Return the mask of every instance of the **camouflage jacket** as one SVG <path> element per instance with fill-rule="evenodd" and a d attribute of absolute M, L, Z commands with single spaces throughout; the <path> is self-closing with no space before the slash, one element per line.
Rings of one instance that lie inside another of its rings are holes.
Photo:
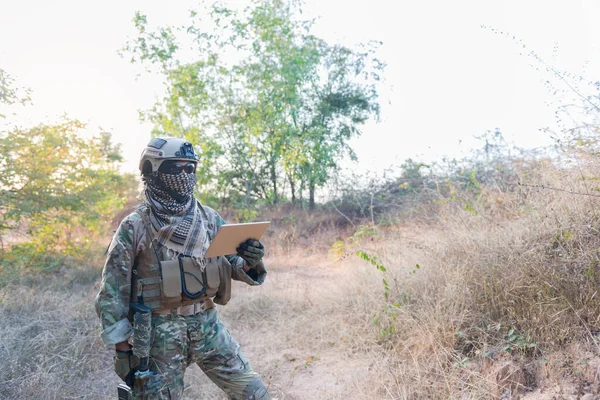
<path fill-rule="evenodd" d="M 106 261 L 103 270 L 100 290 L 95 299 L 95 310 L 101 321 L 102 327 L 101 337 L 104 343 L 108 345 L 117 343 L 127 340 L 132 333 L 132 326 L 128 318 L 131 293 L 132 271 L 137 255 L 148 246 L 146 231 L 140 213 L 136 210 L 123 219 L 115 233 L 107 252 Z M 258 285 L 262 283 L 253 279 L 243 270 L 244 260 L 236 255 L 225 256 L 230 263 L 225 266 L 230 269 L 226 274 L 232 278 L 227 281 L 225 293 L 220 295 L 219 304 L 224 304 L 230 299 L 231 279 L 242 281 L 250 285 Z M 215 219 L 218 228 L 226 223 L 217 212 L 207 206 L 202 206 L 211 219 Z"/>

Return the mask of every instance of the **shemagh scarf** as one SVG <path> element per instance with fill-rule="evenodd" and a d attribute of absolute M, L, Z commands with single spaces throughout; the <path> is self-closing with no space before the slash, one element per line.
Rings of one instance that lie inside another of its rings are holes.
<path fill-rule="evenodd" d="M 198 260 L 202 260 L 209 244 L 205 223 L 205 219 L 198 202 L 193 195 L 193 191 L 195 184 L 195 175 L 184 173 L 173 175 L 155 171 L 150 174 L 145 181 L 145 200 L 150 210 L 150 220 L 155 240 L 175 255 L 181 255 L 190 256 Z"/>

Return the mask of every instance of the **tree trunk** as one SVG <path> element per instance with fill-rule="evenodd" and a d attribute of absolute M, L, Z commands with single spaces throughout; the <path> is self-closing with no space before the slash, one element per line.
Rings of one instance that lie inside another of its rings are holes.
<path fill-rule="evenodd" d="M 250 171 L 247 172 L 246 181 L 246 208 L 250 209 L 250 197 L 252 182 L 251 184 L 252 176 Z"/>
<path fill-rule="evenodd" d="M 296 203 L 296 196 L 295 183 L 291 175 L 288 175 L 289 183 L 290 181 L 291 194 L 292 198 L 291 196 L 292 205 L 295 205 Z"/>
<path fill-rule="evenodd" d="M 277 183 L 276 168 L 274 161 L 272 161 L 270 168 L 270 172 L 273 191 L 273 205 L 277 205 L 278 203 Z"/>
<path fill-rule="evenodd" d="M 300 204 L 303 210 L 305 210 L 304 195 L 305 181 L 302 177 L 300 180 L 299 193 L 299 198 Z"/>
<path fill-rule="evenodd" d="M 309 210 L 314 210 L 315 208 L 315 185 L 313 181 L 309 182 Z"/>

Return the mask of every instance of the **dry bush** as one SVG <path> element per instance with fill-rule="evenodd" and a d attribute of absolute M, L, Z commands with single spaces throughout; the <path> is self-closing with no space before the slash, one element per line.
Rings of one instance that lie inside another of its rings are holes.
<path fill-rule="evenodd" d="M 341 215 L 330 211 L 317 211 L 311 212 L 298 208 L 286 207 L 280 210 L 264 211 L 258 219 L 271 221 L 271 225 L 264 240 L 268 244 L 267 248 L 271 256 L 283 257 L 299 249 L 307 255 L 326 254 L 336 240 L 340 238 L 344 238 L 351 235 L 353 228 L 348 220 Z"/>
<path fill-rule="evenodd" d="M 365 293 L 362 299 L 375 308 L 373 324 L 379 330 L 380 362 L 385 362 L 392 377 L 382 384 L 389 398 L 492 398 L 501 395 L 496 377 L 489 374 L 488 362 L 507 357 L 524 365 L 569 343 L 580 341 L 595 343 L 595 334 L 600 328 L 600 300 L 597 295 L 599 280 L 599 222 L 597 209 L 600 199 L 592 196 L 573 195 L 569 191 L 593 193 L 580 176 L 598 176 L 591 163 L 585 171 L 560 171 L 545 162 L 521 172 L 546 186 L 565 188 L 567 192 L 539 188 L 519 187 L 507 192 L 493 187 L 482 187 L 475 193 L 457 193 L 455 199 L 442 202 L 435 212 L 411 220 L 361 247 L 371 256 L 376 257 L 387 270 L 383 273 L 371 268 L 365 279 L 380 290 Z M 535 367 L 527 367 L 526 379 L 528 387 L 535 387 Z"/>

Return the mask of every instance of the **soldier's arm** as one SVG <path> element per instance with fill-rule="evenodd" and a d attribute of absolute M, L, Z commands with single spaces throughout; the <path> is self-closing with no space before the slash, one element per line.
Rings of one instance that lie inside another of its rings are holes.
<path fill-rule="evenodd" d="M 100 290 L 95 300 L 96 312 L 101 320 L 102 328 L 101 338 L 106 345 L 121 343 L 126 341 L 132 333 L 132 326 L 128 319 L 132 269 L 135 258 L 134 233 L 135 220 L 130 216 L 122 221 L 113 238 L 108 250 L 106 261 L 103 270 Z"/>

